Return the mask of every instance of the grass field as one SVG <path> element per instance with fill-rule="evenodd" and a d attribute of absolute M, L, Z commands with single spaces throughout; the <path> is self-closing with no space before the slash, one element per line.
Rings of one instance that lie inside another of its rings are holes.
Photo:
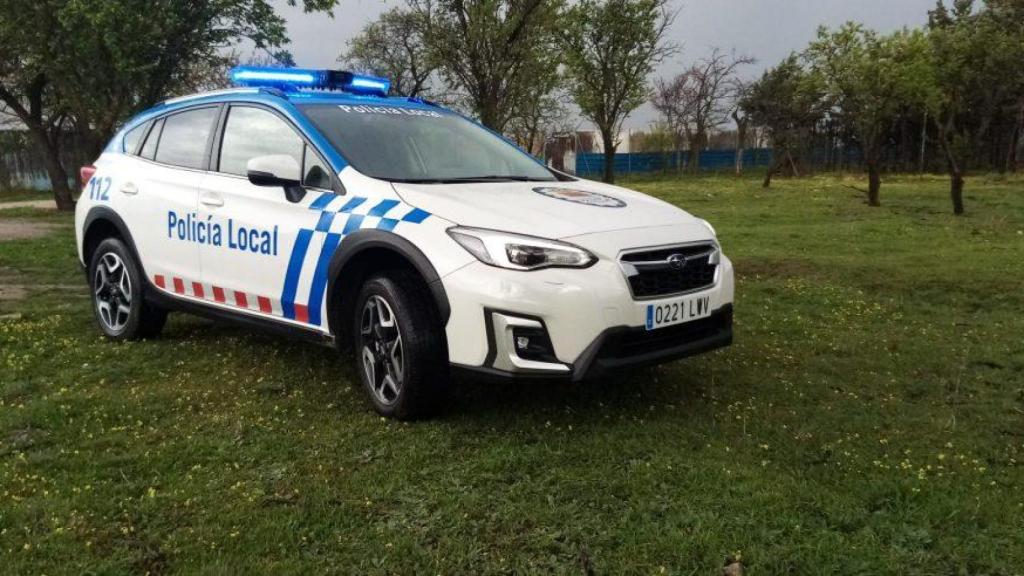
<path fill-rule="evenodd" d="M 97 336 L 76 259 L 69 217 L 31 210 L 0 212 L 0 219 L 21 218 L 58 227 L 42 239 L 0 241 L 0 284 L 26 286 L 28 298 L 0 300 L 0 571 L 8 574 L 159 573 L 475 573 L 718 574 L 727 556 L 740 556 L 748 574 L 1024 575 L 1024 180 L 972 179 L 968 184 L 966 217 L 952 217 L 945 178 L 906 178 L 884 185 L 881 208 L 869 208 L 849 186 L 864 183 L 832 177 L 780 182 L 764 191 L 754 179 L 710 178 L 631 183 L 712 221 L 738 272 L 735 345 L 726 350 L 603 382 L 569 386 L 460 384 L 446 416 L 416 425 L 385 421 L 370 413 L 349 362 L 336 352 L 178 315 L 159 340 L 115 346 Z"/>

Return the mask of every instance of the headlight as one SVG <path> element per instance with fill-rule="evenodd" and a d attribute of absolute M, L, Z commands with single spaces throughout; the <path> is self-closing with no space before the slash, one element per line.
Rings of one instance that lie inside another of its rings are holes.
<path fill-rule="evenodd" d="M 491 230 L 465 227 L 454 227 L 447 230 L 448 234 L 458 243 L 482 262 L 497 267 L 518 270 L 534 270 L 551 267 L 585 268 L 597 261 L 595 256 L 583 249 L 567 243 L 535 237 Z"/>

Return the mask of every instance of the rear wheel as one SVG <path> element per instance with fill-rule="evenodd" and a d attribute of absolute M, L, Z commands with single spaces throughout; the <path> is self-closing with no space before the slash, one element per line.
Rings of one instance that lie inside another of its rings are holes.
<path fill-rule="evenodd" d="M 361 380 L 376 411 L 382 415 L 404 420 L 427 417 L 435 413 L 443 404 L 448 389 L 448 372 L 445 335 L 427 290 L 418 276 L 403 270 L 394 270 L 372 277 L 365 283 L 357 298 L 352 330 L 355 354 Z"/>
<path fill-rule="evenodd" d="M 109 238 L 100 243 L 94 252 L 90 261 L 89 273 L 94 313 L 103 335 L 116 340 L 135 340 L 159 335 L 166 321 L 167 312 L 145 302 L 143 296 L 143 279 L 139 268 L 132 255 L 122 241 L 116 238 Z"/>

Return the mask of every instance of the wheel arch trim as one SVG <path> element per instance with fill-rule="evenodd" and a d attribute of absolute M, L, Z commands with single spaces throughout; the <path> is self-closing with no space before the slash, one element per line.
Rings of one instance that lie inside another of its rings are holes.
<path fill-rule="evenodd" d="M 327 304 L 328 308 L 328 318 L 333 318 L 331 312 L 339 303 L 339 283 L 344 269 L 355 258 L 370 249 L 385 249 L 408 261 L 423 279 L 430 291 L 438 311 L 443 326 L 447 324 L 451 311 L 450 304 L 439 275 L 431 262 L 416 245 L 407 239 L 395 233 L 374 229 L 363 229 L 346 236 L 333 256 L 328 268 Z M 346 332 L 345 328 L 331 325 L 331 332 L 337 334 Z"/>
<path fill-rule="evenodd" d="M 98 221 L 105 221 L 111 224 L 118 232 L 130 251 L 132 256 L 141 272 L 144 279 L 148 281 L 144 263 L 140 257 L 132 236 L 124 220 L 111 208 L 104 206 L 95 206 L 90 209 L 85 218 L 82 228 L 82 256 L 84 268 L 88 269 L 91 254 L 86 254 L 86 242 L 91 228 Z"/>

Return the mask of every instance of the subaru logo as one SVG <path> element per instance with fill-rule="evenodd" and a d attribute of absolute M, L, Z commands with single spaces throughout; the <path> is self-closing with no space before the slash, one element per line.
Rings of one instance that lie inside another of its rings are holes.
<path fill-rule="evenodd" d="M 672 254 L 667 257 L 666 260 L 670 267 L 675 270 L 680 270 L 684 268 L 687 262 L 687 257 L 681 254 L 675 253 L 677 254 Z"/>

